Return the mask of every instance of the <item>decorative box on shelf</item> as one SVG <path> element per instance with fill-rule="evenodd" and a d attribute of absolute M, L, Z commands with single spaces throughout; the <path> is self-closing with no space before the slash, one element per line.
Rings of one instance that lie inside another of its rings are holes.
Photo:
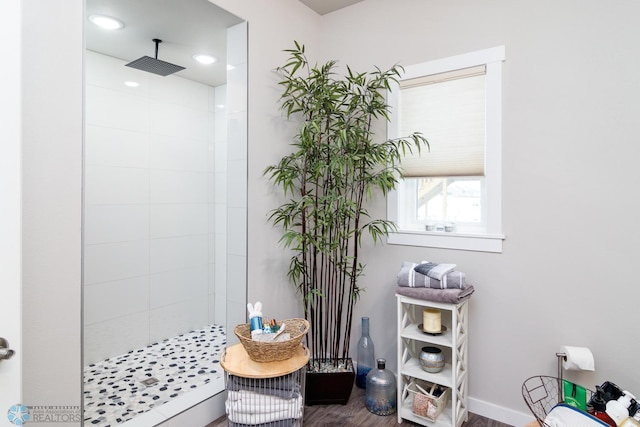
<path fill-rule="evenodd" d="M 426 426 L 445 426 L 460 427 L 468 418 L 467 361 L 468 333 L 468 300 L 455 304 L 435 302 L 397 295 L 398 349 L 398 424 L 404 419 Z M 445 360 L 444 367 L 438 372 L 428 372 L 420 365 L 420 351 L 425 346 L 436 347 L 442 350 Z M 442 327 L 440 332 L 427 333 L 419 327 L 423 322 L 423 309 L 435 309 L 441 312 Z M 446 390 L 437 396 L 429 394 L 433 385 L 440 386 Z M 420 404 L 416 409 L 416 396 Z M 427 414 L 426 409 L 432 410 Z"/>

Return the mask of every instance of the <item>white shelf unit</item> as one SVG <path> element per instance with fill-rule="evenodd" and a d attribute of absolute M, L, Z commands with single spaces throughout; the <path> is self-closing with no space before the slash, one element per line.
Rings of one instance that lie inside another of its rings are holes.
<path fill-rule="evenodd" d="M 447 426 L 460 427 L 468 418 L 468 389 L 467 385 L 468 349 L 468 299 L 458 304 L 441 303 L 397 295 L 398 353 L 398 406 L 397 415 L 399 424 L 404 419 L 426 426 Z M 444 386 L 449 389 L 449 398 L 444 411 L 433 421 L 413 413 L 412 407 L 413 397 L 406 389 L 412 379 L 419 379 Z M 424 346 L 435 346 L 441 348 L 445 356 L 445 368 L 437 373 L 428 373 L 421 368 L 419 361 L 420 350 Z M 441 310 L 442 324 L 448 329 L 440 335 L 428 335 L 417 328 L 422 322 L 422 312 L 423 308 L 435 308 Z"/>

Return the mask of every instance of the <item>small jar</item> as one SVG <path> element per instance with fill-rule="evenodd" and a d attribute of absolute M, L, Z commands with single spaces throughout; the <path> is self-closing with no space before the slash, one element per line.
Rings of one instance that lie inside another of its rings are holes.
<path fill-rule="evenodd" d="M 379 415 L 390 415 L 396 412 L 397 388 L 395 375 L 385 368 L 385 359 L 377 359 L 377 369 L 370 370 L 366 377 L 365 398 L 365 405 L 368 410 L 374 414 Z"/>
<path fill-rule="evenodd" d="M 443 370 L 445 363 L 444 354 L 443 356 L 442 351 L 440 348 L 429 346 L 425 346 L 427 347 L 422 347 L 419 357 L 420 364 L 423 370 L 430 373 L 437 373 Z"/>

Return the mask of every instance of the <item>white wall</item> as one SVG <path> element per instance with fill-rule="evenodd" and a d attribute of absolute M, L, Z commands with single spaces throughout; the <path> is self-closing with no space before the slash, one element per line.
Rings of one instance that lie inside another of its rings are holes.
<path fill-rule="evenodd" d="M 278 244 L 279 233 L 267 221 L 268 210 L 276 206 L 274 199 L 276 193 L 263 174 L 265 167 L 275 162 L 289 150 L 289 143 L 295 130 L 295 124 L 284 123 L 278 102 L 280 94 L 277 75 L 272 71 L 283 62 L 287 55 L 282 50 L 292 47 L 295 39 L 306 43 L 313 58 L 319 50 L 319 34 L 320 16 L 296 0 L 281 0 L 266 2 L 259 0 L 214 0 L 215 4 L 248 21 L 248 37 L 249 54 L 248 63 L 249 93 L 248 110 L 249 120 L 248 129 L 247 206 L 248 302 L 263 301 L 263 312 L 266 317 L 283 318 L 301 316 L 301 306 L 287 281 L 286 272 L 289 257 Z M 234 309 L 241 316 L 242 322 L 246 322 L 246 306 L 237 304 Z"/>
<path fill-rule="evenodd" d="M 21 2 L 22 12 L 21 30 L 22 34 L 22 180 L 22 261 L 23 349 L 16 357 L 21 358 L 23 365 L 23 405 L 81 406 L 82 363 L 81 358 L 81 230 L 82 139 L 83 44 L 82 39 L 83 10 L 81 1 L 29 0 Z M 81 424 L 73 422 L 56 424 L 61 427 Z M 47 424 L 34 422 L 33 427 Z"/>
<path fill-rule="evenodd" d="M 640 295 L 635 268 L 640 231 L 637 219 L 640 201 L 637 195 L 639 146 L 640 86 L 636 75 L 640 62 L 639 2 L 625 0 L 610 4 L 595 0 L 521 2 L 506 0 L 472 1 L 407 0 L 400 2 L 368 0 L 322 18 L 322 57 L 335 58 L 359 71 L 401 63 L 407 65 L 505 44 L 503 123 L 503 224 L 506 237 L 503 254 L 494 254 L 393 246 L 368 247 L 363 258 L 368 264 L 362 299 L 356 315 L 371 315 L 371 334 L 379 356 L 395 361 L 394 280 L 402 260 L 427 260 L 456 263 L 477 289 L 470 306 L 469 387 L 473 410 L 514 422 L 527 410 L 521 396 L 521 383 L 531 375 L 556 375 L 556 352 L 562 344 L 590 347 L 596 357 L 596 372 L 568 376 L 589 388 L 608 379 L 636 394 L 640 393 L 640 378 L 637 374 L 637 305 Z M 382 199 L 374 208 L 384 216 Z"/>
<path fill-rule="evenodd" d="M 214 140 L 215 104 L 225 104 L 225 99 L 215 99 L 215 88 L 175 76 L 162 77 L 124 66 L 125 61 L 90 51 L 86 54 L 85 156 L 84 353 L 86 365 L 213 323 L 215 302 L 214 203 Z M 124 81 L 136 81 L 140 86 L 132 88 L 124 85 Z"/>

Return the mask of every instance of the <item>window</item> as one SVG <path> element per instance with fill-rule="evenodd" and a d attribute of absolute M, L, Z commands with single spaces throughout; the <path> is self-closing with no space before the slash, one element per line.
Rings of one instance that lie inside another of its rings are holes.
<path fill-rule="evenodd" d="M 431 150 L 406 155 L 402 163 L 403 177 L 396 191 L 388 196 L 388 215 L 399 227 L 398 231 L 389 237 L 389 243 L 408 245 L 497 252 L 502 252 L 501 205 L 501 68 L 505 55 L 503 46 L 406 67 L 402 78 L 389 94 L 389 103 L 392 108 L 387 137 L 393 138 L 419 131 L 430 141 Z"/>

